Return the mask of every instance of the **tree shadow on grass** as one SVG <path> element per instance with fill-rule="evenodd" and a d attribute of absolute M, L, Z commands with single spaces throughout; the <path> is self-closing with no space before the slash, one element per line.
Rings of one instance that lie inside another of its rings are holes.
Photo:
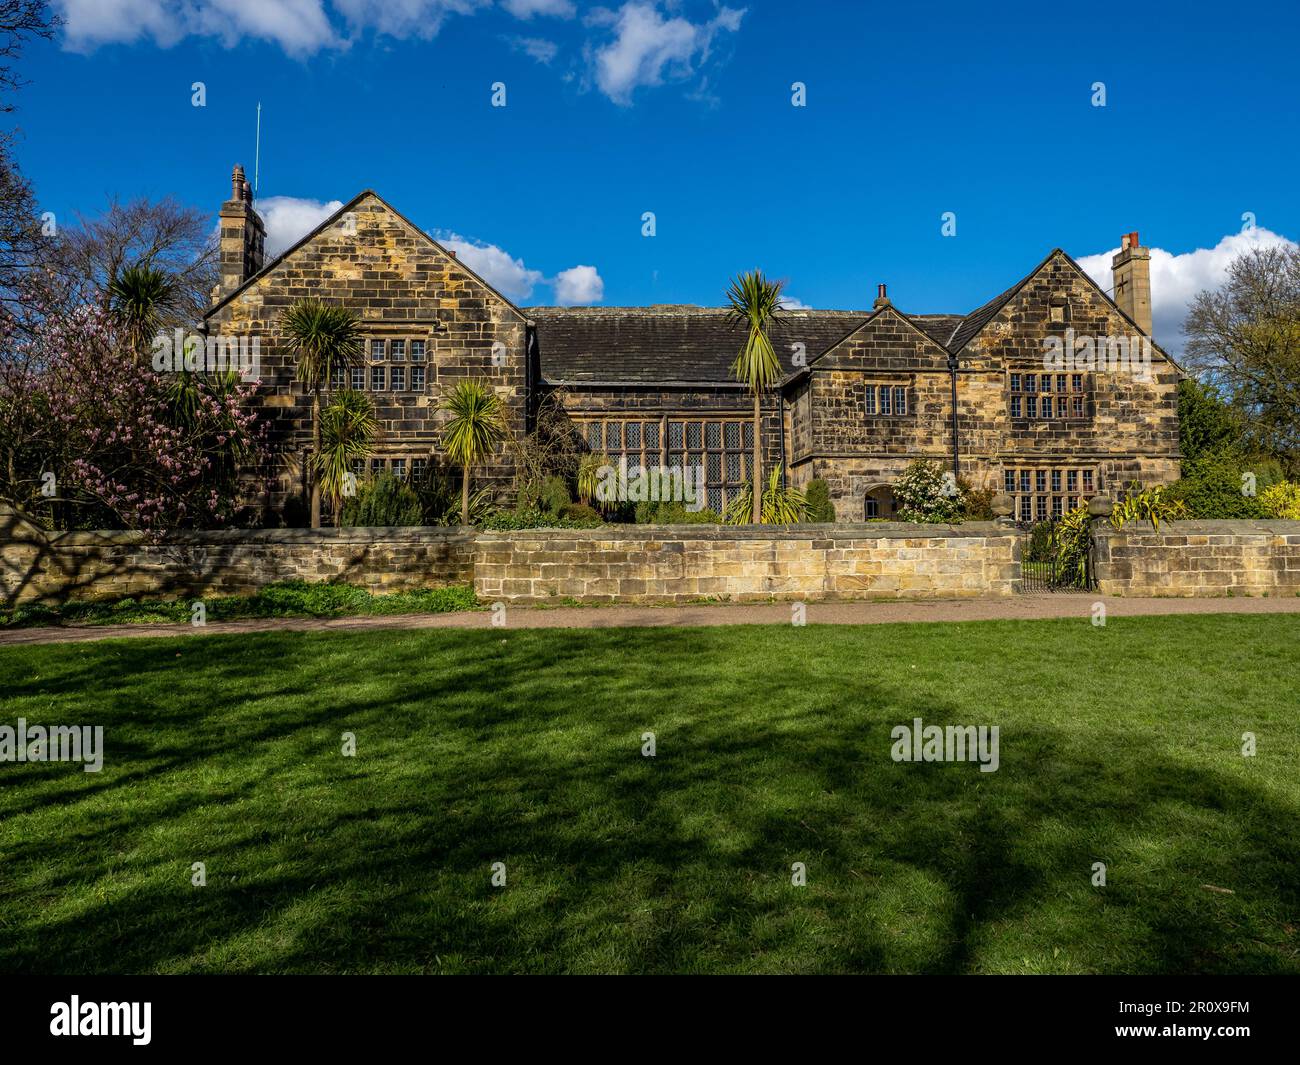
<path fill-rule="evenodd" d="M 719 667 L 735 649 L 727 636 L 692 629 L 555 635 L 467 633 L 410 636 L 207 638 L 182 667 L 139 642 L 114 649 L 115 672 L 94 690 L 75 686 L 88 667 L 58 653 L 43 658 L 48 675 L 11 695 L 70 711 L 94 694 L 124 743 L 92 786 L 69 766 L 32 766 L 5 781 L 5 820 L 40 834 L 4 838 L 0 896 L 15 915 L 0 949 L 0 969 L 37 972 L 266 971 L 1008 971 L 1047 965 L 1061 948 L 1074 971 L 1298 971 L 1288 925 L 1296 922 L 1300 821 L 1293 805 L 1227 771 L 1179 760 L 1156 735 L 1127 734 L 1123 750 L 1080 742 L 1078 722 L 1001 718 L 1002 769 L 985 775 L 972 765 L 892 762 L 889 729 L 919 717 L 932 724 L 983 724 L 971 705 L 891 679 L 888 663 L 843 676 L 815 657 L 782 656 L 783 672 Z M 357 733 L 358 758 L 338 757 L 340 731 Z M 208 887 L 190 886 L 190 862 L 207 863 Z M 1093 861 L 1109 864 L 1108 887 L 1090 885 Z M 505 862 L 507 886 L 491 887 L 491 863 Z M 808 887 L 790 884 L 795 861 L 808 865 Z M 640 754 L 645 731 L 656 732 L 656 757 Z M 1238 894 L 1225 896 L 1201 887 L 1227 881 Z"/>

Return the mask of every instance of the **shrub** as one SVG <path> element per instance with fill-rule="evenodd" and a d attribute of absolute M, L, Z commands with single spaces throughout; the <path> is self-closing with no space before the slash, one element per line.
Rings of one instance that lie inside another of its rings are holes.
<path fill-rule="evenodd" d="M 1048 561 L 1053 555 L 1052 537 L 1053 533 L 1053 526 L 1051 522 L 1038 522 L 1031 527 L 1029 543 L 1026 555 L 1026 561 L 1039 562 Z"/>
<path fill-rule="evenodd" d="M 428 526 L 458 526 L 461 519 L 461 472 L 430 464 L 422 476 L 412 478 L 408 483 L 419 499 L 421 510 L 421 524 Z M 489 515 L 495 511 L 497 506 L 493 489 L 485 485 L 471 491 L 469 498 L 469 517 L 471 525 L 479 525 Z"/>
<path fill-rule="evenodd" d="M 908 466 L 893 487 L 894 494 L 899 503 L 898 520 L 907 522 L 952 523 L 961 520 L 965 501 L 961 487 L 954 477 L 937 462 L 918 460 Z"/>
<path fill-rule="evenodd" d="M 1077 587 L 1087 587 L 1087 556 L 1091 531 L 1087 504 L 1078 507 L 1064 515 L 1051 529 L 1049 550 L 1056 563 L 1056 570 L 1059 578 Z"/>
<path fill-rule="evenodd" d="M 1300 520 L 1300 484 L 1287 481 L 1282 481 L 1270 486 L 1259 495 L 1259 502 L 1270 518 Z"/>
<path fill-rule="evenodd" d="M 723 519 L 717 512 L 707 509 L 696 511 L 688 510 L 684 503 L 671 501 L 661 502 L 646 501 L 637 504 L 635 514 L 635 523 L 640 524 L 721 524 Z"/>
<path fill-rule="evenodd" d="M 594 519 L 562 517 L 544 512 L 535 507 L 522 507 L 512 511 L 499 511 L 484 519 L 480 528 L 493 531 L 507 531 L 542 528 L 590 528 L 604 524 L 598 516 Z"/>
<path fill-rule="evenodd" d="M 523 511 L 536 511 L 558 517 L 562 509 L 569 505 L 572 501 L 566 480 L 561 476 L 553 474 L 544 477 L 539 481 L 527 485 L 520 491 L 519 502 L 519 509 Z"/>
<path fill-rule="evenodd" d="M 561 508 L 558 516 L 563 519 L 574 521 L 589 522 L 593 524 L 603 524 L 603 518 L 597 510 L 589 505 L 581 503 L 569 503 Z"/>
<path fill-rule="evenodd" d="M 1244 495 L 1242 473 L 1255 472 L 1257 493 L 1280 479 L 1280 471 L 1265 463 L 1254 464 L 1259 469 L 1251 469 L 1240 460 L 1226 457 L 1212 457 L 1185 464 L 1183 478 L 1168 487 L 1166 494 L 1168 500 L 1182 502 L 1187 517 L 1209 519 L 1232 518 L 1263 518 L 1268 516 L 1258 494 L 1254 496 Z"/>
<path fill-rule="evenodd" d="M 831 500 L 829 487 L 825 481 L 819 478 L 815 478 L 809 482 L 805 490 L 808 512 L 807 521 L 818 523 L 833 523 L 836 519 L 835 509 Z"/>
<path fill-rule="evenodd" d="M 1160 485 L 1142 490 L 1135 482 L 1122 500 L 1115 504 L 1110 519 L 1111 525 L 1116 529 L 1120 529 L 1130 522 L 1137 520 L 1148 520 L 1157 532 L 1162 520 L 1169 521 L 1185 517 L 1187 508 L 1181 500 L 1172 498 L 1167 494 L 1168 486 Z"/>
<path fill-rule="evenodd" d="M 411 487 L 388 472 L 376 478 L 362 483 L 356 496 L 344 502 L 341 525 L 353 527 L 419 526 L 422 521 L 422 510 L 419 497 Z"/>
<path fill-rule="evenodd" d="M 996 493 L 995 489 L 976 489 L 967 482 L 959 479 L 958 483 L 961 489 L 963 501 L 961 517 L 961 521 L 993 521 L 995 516 L 993 510 L 992 502 Z"/>

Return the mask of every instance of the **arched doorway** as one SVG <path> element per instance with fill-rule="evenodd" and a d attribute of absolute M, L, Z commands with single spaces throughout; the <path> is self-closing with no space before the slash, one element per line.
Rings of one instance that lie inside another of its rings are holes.
<path fill-rule="evenodd" d="M 889 520 L 895 517 L 898 508 L 898 504 L 890 485 L 882 484 L 869 489 L 865 494 L 864 507 L 864 516 L 865 520 L 880 519 Z"/>

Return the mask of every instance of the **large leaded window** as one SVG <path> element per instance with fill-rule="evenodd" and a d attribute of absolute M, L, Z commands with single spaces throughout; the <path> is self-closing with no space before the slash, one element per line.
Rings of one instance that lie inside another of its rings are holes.
<path fill-rule="evenodd" d="M 628 465 L 676 467 L 702 466 L 705 472 L 706 508 L 721 513 L 748 478 L 753 445 L 752 421 L 723 418 L 677 418 L 669 416 L 652 419 L 619 417 L 580 421 L 578 425 L 591 452 L 606 454 L 616 464 L 621 457 L 626 457 Z"/>
<path fill-rule="evenodd" d="M 1034 522 L 1058 519 L 1092 497 L 1096 491 L 1096 472 L 1090 468 L 1009 468 L 1004 470 L 1004 491 L 1013 497 L 1014 515 L 1019 522 Z"/>
<path fill-rule="evenodd" d="M 426 389 L 426 366 L 427 342 L 422 338 L 369 338 L 366 347 L 370 367 L 369 380 L 370 390 L 375 392 L 386 391 L 397 393 L 413 392 L 422 394 Z M 355 369 L 352 384 L 354 388 L 361 388 Z M 365 380 L 364 373 L 360 379 L 362 385 Z M 418 365 L 407 366 L 407 362 Z"/>
<path fill-rule="evenodd" d="M 1088 418 L 1090 381 L 1087 374 L 1020 372 L 1009 373 L 1008 386 L 1008 401 L 1010 417 L 1014 419 L 1041 420 L 1074 420 Z"/>

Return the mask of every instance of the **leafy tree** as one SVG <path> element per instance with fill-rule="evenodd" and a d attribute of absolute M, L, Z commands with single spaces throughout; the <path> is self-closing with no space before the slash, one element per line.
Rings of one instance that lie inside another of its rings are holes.
<path fill-rule="evenodd" d="M 443 446 L 449 457 L 463 468 L 461 518 L 462 524 L 469 525 L 470 469 L 482 462 L 493 453 L 505 434 L 504 410 L 500 398 L 486 382 L 470 380 L 457 383 L 442 405 L 442 409 L 451 415 L 443 430 Z"/>
<path fill-rule="evenodd" d="M 749 496 L 752 502 L 752 523 L 761 524 L 763 511 L 760 495 L 753 487 L 762 483 L 761 394 L 776 383 L 781 373 L 781 366 L 771 341 L 770 332 L 777 321 L 781 306 L 782 281 L 769 281 L 758 269 L 733 278 L 727 293 L 729 305 L 728 319 L 746 330 L 746 338 L 732 366 L 733 376 L 748 387 L 753 397 L 753 448 Z"/>
<path fill-rule="evenodd" d="M 1185 466 L 1212 455 L 1227 453 L 1241 454 L 1245 449 L 1246 424 L 1241 412 L 1223 400 L 1212 387 L 1189 377 L 1181 381 L 1178 387 L 1178 410 L 1180 426 L 1180 448 Z"/>
<path fill-rule="evenodd" d="M 346 370 L 362 361 L 364 351 L 359 317 L 349 309 L 315 299 L 301 299 L 289 306 L 282 315 L 281 324 L 297 362 L 297 375 L 311 399 L 312 444 L 311 473 L 311 528 L 320 528 L 321 485 L 318 473 L 322 459 L 321 392 L 331 380 L 336 370 Z"/>
<path fill-rule="evenodd" d="M 1233 260 L 1223 287 L 1196 295 L 1183 330 L 1188 334 L 1187 357 L 1188 366 L 1223 393 L 1248 419 L 1251 433 L 1262 446 L 1285 460 L 1292 470 L 1300 466 L 1300 249 L 1293 247 L 1257 248 Z"/>
<path fill-rule="evenodd" d="M 3 458 L 0 497 L 58 527 L 123 527 L 157 533 L 172 529 L 227 524 L 237 517 L 240 469 L 259 465 L 265 454 L 265 430 L 248 403 L 257 387 L 196 375 L 191 385 L 196 400 L 187 410 L 177 406 L 174 379 L 126 356 L 129 340 L 121 324 L 96 307 L 84 306 L 71 311 L 39 307 L 39 328 L 29 336 L 8 329 L 0 340 L 0 449 Z"/>

